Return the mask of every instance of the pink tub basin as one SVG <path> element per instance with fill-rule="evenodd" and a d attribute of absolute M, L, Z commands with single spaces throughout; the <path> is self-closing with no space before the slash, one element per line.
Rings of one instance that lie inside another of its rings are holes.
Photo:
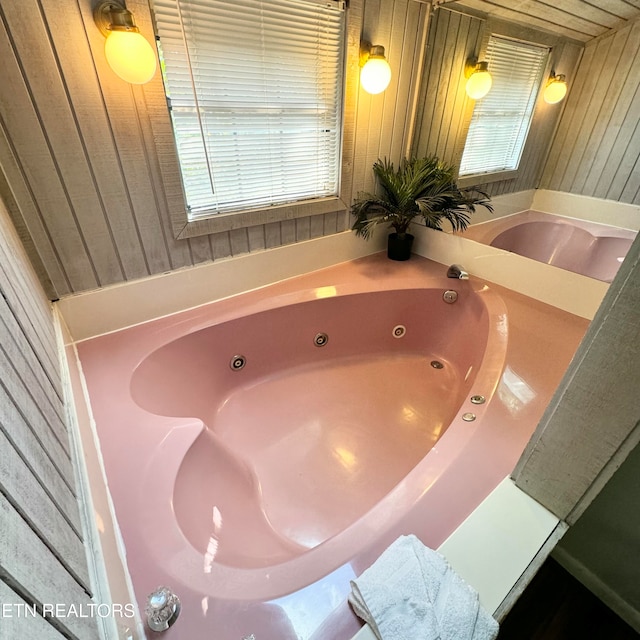
<path fill-rule="evenodd" d="M 133 374 L 131 389 L 134 401 L 148 411 L 167 416 L 197 417 L 206 425 L 184 456 L 176 476 L 172 502 L 177 523 L 188 542 L 203 555 L 210 549 L 215 564 L 246 569 L 270 566 L 291 560 L 339 535 L 367 514 L 419 463 L 446 432 L 477 378 L 489 338 L 501 349 L 491 354 L 492 363 L 503 359 L 505 343 L 499 340 L 484 300 L 491 295 L 463 294 L 455 305 L 445 304 L 440 287 L 339 296 L 286 306 L 205 328 L 171 342 L 146 357 Z M 496 383 L 500 368 L 492 365 L 478 385 L 489 396 Z M 247 360 L 242 370 L 232 370 L 230 360 L 240 354 Z M 325 346 L 315 346 L 314 339 L 319 332 L 328 336 Z"/>

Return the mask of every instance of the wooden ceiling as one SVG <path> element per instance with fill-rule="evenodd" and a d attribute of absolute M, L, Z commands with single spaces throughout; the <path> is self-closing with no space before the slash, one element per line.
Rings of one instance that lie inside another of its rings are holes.
<path fill-rule="evenodd" d="M 640 0 L 459 0 L 453 3 L 436 0 L 434 4 L 463 7 L 498 18 L 553 32 L 578 41 L 585 42 L 613 30 L 619 29 L 640 16 Z"/>

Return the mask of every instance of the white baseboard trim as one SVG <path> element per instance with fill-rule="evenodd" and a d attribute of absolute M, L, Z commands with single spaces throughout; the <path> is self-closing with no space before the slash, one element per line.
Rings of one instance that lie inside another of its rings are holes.
<path fill-rule="evenodd" d="M 386 248 L 387 230 L 380 224 L 372 240 L 366 241 L 349 231 L 275 248 L 223 259 L 154 276 L 65 297 L 56 303 L 68 327 L 73 341 L 77 342 L 125 328 L 293 277 L 378 252 Z"/>

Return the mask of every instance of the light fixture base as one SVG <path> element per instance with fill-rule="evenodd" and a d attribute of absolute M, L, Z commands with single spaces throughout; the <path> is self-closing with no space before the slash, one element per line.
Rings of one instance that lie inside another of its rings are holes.
<path fill-rule="evenodd" d="M 112 31 L 140 31 L 135 24 L 132 13 L 121 4 L 112 0 L 101 0 L 95 7 L 93 13 L 94 21 L 103 36 L 107 37 Z"/>
<path fill-rule="evenodd" d="M 478 60 L 475 56 L 474 56 L 467 59 L 465 63 L 464 75 L 466 79 L 470 78 L 473 73 L 475 72 Z"/>
<path fill-rule="evenodd" d="M 478 59 L 474 56 L 467 59 L 465 64 L 464 75 L 467 80 L 477 71 L 482 71 L 480 72 L 488 71 L 488 64 L 486 61 L 478 62 Z"/>
<path fill-rule="evenodd" d="M 366 41 L 361 41 L 360 45 L 359 54 L 359 66 L 362 67 L 364 66 L 369 58 L 372 46 L 370 42 Z"/>

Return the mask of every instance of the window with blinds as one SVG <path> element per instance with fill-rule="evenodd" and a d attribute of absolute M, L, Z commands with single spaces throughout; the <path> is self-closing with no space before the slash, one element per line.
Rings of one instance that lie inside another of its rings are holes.
<path fill-rule="evenodd" d="M 196 220 L 220 213 L 229 213 L 338 195 L 339 190 L 345 13 L 343 2 L 326 0 L 152 0 L 160 46 L 164 78 L 178 152 L 189 220 Z"/>
<path fill-rule="evenodd" d="M 495 173 L 517 169 L 525 143 L 549 53 L 549 48 L 491 35 L 484 58 L 488 63 L 488 68 L 494 81 L 490 92 L 475 104 L 460 166 L 459 176 Z"/>

